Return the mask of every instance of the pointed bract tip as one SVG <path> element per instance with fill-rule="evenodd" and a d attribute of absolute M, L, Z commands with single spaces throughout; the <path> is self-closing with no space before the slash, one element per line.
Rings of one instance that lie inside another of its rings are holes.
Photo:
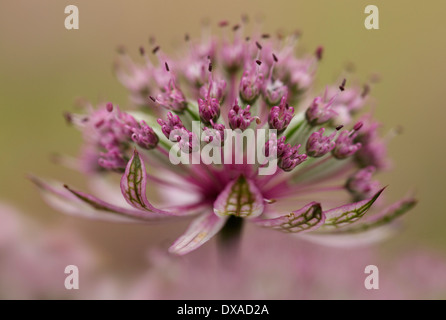
<path fill-rule="evenodd" d="M 65 112 L 64 111 L 63 116 L 68 124 L 72 124 L 73 118 L 71 113 L 69 112 Z"/>

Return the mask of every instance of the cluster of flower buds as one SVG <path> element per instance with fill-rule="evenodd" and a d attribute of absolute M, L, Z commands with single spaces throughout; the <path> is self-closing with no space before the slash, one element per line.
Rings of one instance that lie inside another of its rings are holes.
<path fill-rule="evenodd" d="M 158 144 L 158 137 L 154 130 L 144 121 L 139 122 L 131 115 L 122 111 L 117 107 L 110 103 L 101 106 L 97 109 L 90 108 L 89 116 L 69 115 L 69 119 L 80 129 L 81 129 L 86 137 L 86 142 L 88 145 L 84 149 L 89 150 L 88 154 L 88 158 L 96 157 L 96 163 L 103 169 L 118 171 L 122 171 L 126 166 L 128 159 L 129 144 L 133 142 L 140 147 L 147 150 L 155 148 Z M 91 168 L 83 168 L 87 171 L 91 171 Z M 92 150 L 97 150 L 94 157 Z M 87 161 L 91 165 L 94 161 Z"/>

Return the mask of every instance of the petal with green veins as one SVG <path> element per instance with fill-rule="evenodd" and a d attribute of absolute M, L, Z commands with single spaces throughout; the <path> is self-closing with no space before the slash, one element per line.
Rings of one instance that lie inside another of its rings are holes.
<path fill-rule="evenodd" d="M 324 228 L 339 228 L 348 225 L 357 221 L 364 216 L 364 215 L 377 199 L 384 190 L 384 188 L 377 192 L 374 196 L 368 199 L 334 208 L 324 212 L 326 216 L 326 220 L 324 224 Z"/>
<path fill-rule="evenodd" d="M 217 198 L 214 204 L 214 211 L 217 216 L 223 217 L 231 215 L 239 217 L 248 217 L 253 218 L 259 216 L 264 211 L 264 200 L 261 193 L 255 184 L 250 180 L 241 175 L 240 174 L 239 178 L 229 183 Z"/>
<path fill-rule="evenodd" d="M 355 225 L 351 227 L 335 231 L 331 234 L 341 234 L 349 233 L 351 234 L 356 233 L 360 233 L 387 225 L 411 209 L 416 205 L 417 201 L 411 198 L 407 198 L 398 201 L 384 209 L 380 212 L 370 218 L 370 220 L 360 224 Z"/>
<path fill-rule="evenodd" d="M 200 247 L 209 240 L 222 229 L 228 217 L 220 217 L 212 213 L 206 213 L 194 220 L 189 227 L 185 233 L 177 239 L 173 245 L 169 248 L 169 252 L 180 255 L 184 255 Z"/>
<path fill-rule="evenodd" d="M 155 208 L 148 200 L 146 196 L 146 189 L 147 179 L 145 165 L 136 148 L 132 157 L 129 161 L 127 165 L 120 184 L 122 193 L 127 202 L 136 209 L 158 214 L 173 215 L 183 215 Z"/>
<path fill-rule="evenodd" d="M 257 225 L 270 228 L 289 233 L 301 233 L 310 231 L 314 230 L 318 228 L 324 223 L 325 219 L 325 215 L 322 211 L 321 205 L 316 202 L 312 202 L 300 209 L 292 212 L 289 214 L 281 216 L 277 218 L 269 219 L 257 219 L 254 221 Z"/>

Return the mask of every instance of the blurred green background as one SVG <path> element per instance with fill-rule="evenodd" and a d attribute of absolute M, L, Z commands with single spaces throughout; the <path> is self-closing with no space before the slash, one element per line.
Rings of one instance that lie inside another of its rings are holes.
<path fill-rule="evenodd" d="M 385 124 L 385 131 L 400 124 L 405 132 L 390 142 L 390 153 L 394 166 L 393 170 L 381 176 L 383 183 L 391 185 L 386 191 L 388 200 L 395 200 L 413 189 L 420 201 L 417 207 L 405 217 L 401 233 L 381 246 L 390 253 L 406 246 L 427 246 L 445 251 L 446 245 L 444 198 L 446 177 L 443 123 L 446 111 L 443 101 L 446 67 L 443 61 L 446 53 L 444 16 L 446 1 L 419 2 L 371 0 L 253 1 L 228 0 L 222 1 L 121 0 L 67 1 L 62 0 L 16 1 L 1 0 L 0 5 L 0 200 L 15 204 L 24 211 L 49 224 L 63 220 L 79 229 L 104 255 L 114 267 L 128 271 L 144 259 L 142 254 L 150 243 L 170 243 L 186 227 L 185 222 L 151 227 L 84 221 L 66 217 L 48 207 L 42 200 L 33 185 L 25 179 L 26 173 L 55 178 L 83 187 L 83 179 L 79 174 L 54 165 L 49 160 L 49 155 L 55 152 L 76 155 L 81 141 L 80 133 L 66 125 L 61 113 L 72 109 L 76 97 L 84 97 L 94 102 L 108 100 L 125 106 L 128 102 L 127 93 L 114 77 L 112 71 L 117 45 L 124 45 L 135 58 L 140 44 L 147 45 L 149 36 L 154 36 L 165 51 L 170 52 L 182 39 L 185 32 L 198 37 L 203 19 L 208 18 L 214 24 L 222 19 L 236 24 L 242 14 L 262 18 L 265 32 L 302 30 L 300 47 L 311 51 L 319 45 L 325 46 L 325 55 L 318 72 L 317 85 L 321 87 L 332 82 L 347 63 L 354 63 L 359 79 L 365 81 L 374 73 L 380 74 L 381 82 L 373 88 L 372 95 L 379 101 L 375 116 Z M 64 7 L 70 4 L 78 5 L 81 29 L 68 31 L 64 27 Z M 364 9 L 369 3 L 378 6 L 380 15 L 380 30 L 366 30 L 364 26 Z"/>

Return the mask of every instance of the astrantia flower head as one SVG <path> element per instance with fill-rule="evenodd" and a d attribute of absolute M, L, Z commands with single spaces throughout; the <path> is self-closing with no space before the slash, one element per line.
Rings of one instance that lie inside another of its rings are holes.
<path fill-rule="evenodd" d="M 289 233 L 308 233 L 334 237 L 378 229 L 411 208 L 416 203 L 411 197 L 401 200 L 368 219 L 362 219 L 384 190 L 370 178 L 373 172 L 383 169 L 386 161 L 385 141 L 379 138 L 376 122 L 369 116 L 352 121 L 366 105 L 365 94 L 360 92 L 360 86 L 347 87 L 346 81 L 328 86 L 322 96 L 315 95 L 312 84 L 318 62 L 322 57 L 322 49 L 318 48 L 315 54 L 299 57 L 293 55 L 297 38 L 295 34 L 287 38 L 256 34 L 245 36 L 243 26 L 235 25 L 231 36 L 226 32 L 221 40 L 206 33 L 200 40 L 187 36 L 185 50 L 169 57 L 157 46 L 151 50 L 158 62 L 154 64 L 143 49 L 144 64 L 140 66 L 126 55 L 120 57 L 126 62 L 118 64 L 117 77 L 131 92 L 132 100 L 146 101 L 141 110 L 125 112 L 112 104 L 89 106 L 83 115 L 68 114 L 67 118 L 82 131 L 85 143 L 78 168 L 95 178 L 120 173 L 122 178 L 119 187 L 126 204 L 118 202 L 111 185 L 108 191 L 94 190 L 113 201 L 108 202 L 68 186 L 64 188 L 33 178 L 52 204 L 70 213 L 102 219 L 141 221 L 146 222 L 195 217 L 188 229 L 169 249 L 171 253 L 184 254 L 193 251 L 218 234 L 226 239 L 240 233 L 245 222 Z M 153 190 L 158 188 L 160 197 L 155 207 L 145 194 L 148 182 Z M 335 198 L 323 195 L 328 191 L 337 193 Z M 243 144 L 250 137 L 257 141 Z M 118 65 L 126 65 L 126 70 L 120 70 Z M 226 21 L 220 25 L 228 29 Z"/>

